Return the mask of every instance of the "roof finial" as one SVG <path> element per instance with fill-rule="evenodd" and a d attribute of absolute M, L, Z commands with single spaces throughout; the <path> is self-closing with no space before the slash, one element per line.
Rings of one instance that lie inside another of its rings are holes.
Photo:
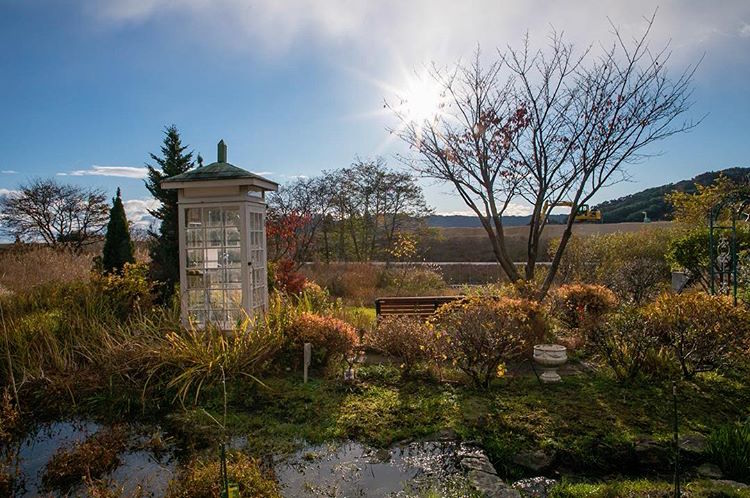
<path fill-rule="evenodd" d="M 222 138 L 218 144 L 218 157 L 217 161 L 220 163 L 226 163 L 227 161 L 227 147 Z"/>

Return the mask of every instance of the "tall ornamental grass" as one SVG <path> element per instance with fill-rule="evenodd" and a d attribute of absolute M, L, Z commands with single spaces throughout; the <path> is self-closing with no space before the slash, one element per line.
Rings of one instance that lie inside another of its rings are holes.
<path fill-rule="evenodd" d="M 88 282 L 57 283 L 45 285 L 0 298 L 4 320 L 0 324 L 0 354 L 6 367 L 0 369 L 0 379 L 22 390 L 29 383 L 40 380 L 51 382 L 74 379 L 79 372 L 87 384 L 79 387 L 96 389 L 116 383 L 139 390 L 144 398 L 170 395 L 178 402 L 196 402 L 205 388 L 232 378 L 257 379 L 271 367 L 271 361 L 288 339 L 285 334 L 300 314 L 314 312 L 329 315 L 340 312 L 340 306 L 330 301 L 322 288 L 312 288 L 297 296 L 271 295 L 268 313 L 258 318 L 246 317 L 229 332 L 210 327 L 205 330 L 181 326 L 178 306 L 154 307 L 150 300 L 151 286 L 137 267 L 120 275 L 93 278 Z"/>

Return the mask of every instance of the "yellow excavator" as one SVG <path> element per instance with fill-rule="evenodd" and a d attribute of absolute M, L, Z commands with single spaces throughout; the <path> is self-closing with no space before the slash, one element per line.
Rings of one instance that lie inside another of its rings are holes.
<path fill-rule="evenodd" d="M 574 216 L 574 223 L 584 223 L 588 222 L 595 223 L 599 223 L 603 222 L 603 218 L 601 210 L 590 208 L 588 204 L 583 204 L 579 206 L 575 214 L 571 212 L 571 216 Z M 552 208 L 561 206 L 564 207 L 573 207 L 574 203 L 567 201 L 562 201 L 551 205 L 546 201 L 543 207 L 543 212 L 549 215 Z"/>

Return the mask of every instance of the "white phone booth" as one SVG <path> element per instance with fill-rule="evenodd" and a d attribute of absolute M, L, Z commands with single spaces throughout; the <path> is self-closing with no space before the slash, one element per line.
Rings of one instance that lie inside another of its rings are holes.
<path fill-rule="evenodd" d="M 218 145 L 218 161 L 163 180 L 161 186 L 165 189 L 178 189 L 181 309 L 183 321 L 200 328 L 210 324 L 226 330 L 231 329 L 247 315 L 253 316 L 264 311 L 268 304 L 265 220 L 266 211 L 265 191 L 277 191 L 278 184 L 228 163 L 226 146 L 222 140 Z"/>

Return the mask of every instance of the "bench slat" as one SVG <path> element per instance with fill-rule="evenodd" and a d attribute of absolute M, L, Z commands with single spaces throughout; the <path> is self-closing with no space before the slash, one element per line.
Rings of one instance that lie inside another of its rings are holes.
<path fill-rule="evenodd" d="M 377 316 L 388 315 L 402 315 L 431 316 L 441 305 L 457 300 L 462 299 L 466 296 L 428 296 L 420 297 L 409 296 L 405 297 L 389 297 L 377 298 L 375 301 Z"/>

